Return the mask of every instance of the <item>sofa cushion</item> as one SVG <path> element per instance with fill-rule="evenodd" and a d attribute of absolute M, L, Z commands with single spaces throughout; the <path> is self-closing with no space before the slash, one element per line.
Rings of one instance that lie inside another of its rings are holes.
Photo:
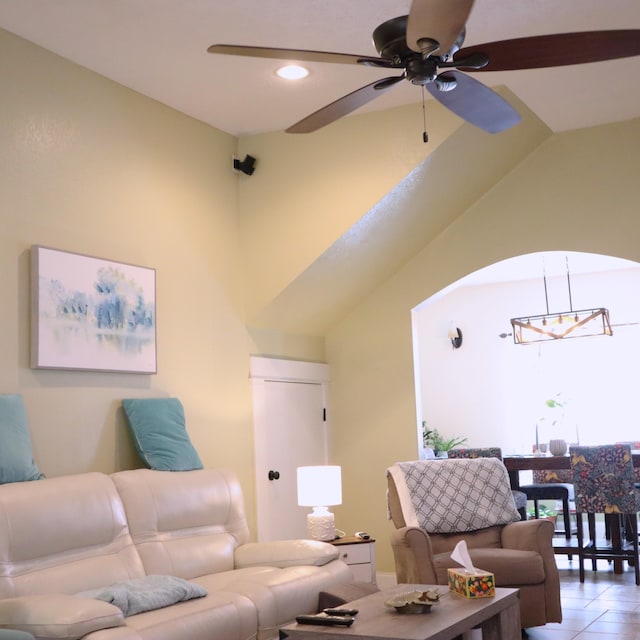
<path fill-rule="evenodd" d="M 139 556 L 129 534 L 123 506 L 111 478 L 103 473 L 92 472 L 78 475 L 56 477 L 34 482 L 13 483 L 0 486 L 0 520 L 3 533 L 0 537 L 0 597 L 11 597 L 34 594 L 59 593 L 73 594 L 85 590 L 145 575 Z"/>
<path fill-rule="evenodd" d="M 430 534 L 433 553 L 436 554 L 447 552 L 451 552 L 460 541 L 464 540 L 469 548 L 500 548 L 507 545 L 503 545 L 502 540 L 502 533 L 503 527 L 497 526 L 470 532 L 441 534 Z"/>
<path fill-rule="evenodd" d="M 494 573 L 497 586 L 517 587 L 526 585 L 544 583 L 545 575 L 542 556 L 534 551 L 525 551 L 501 548 L 503 549 L 469 549 L 469 554 L 475 568 Z M 460 568 L 459 564 L 451 558 L 451 553 L 442 553 L 434 556 L 434 561 L 439 584 L 447 584 L 447 568 Z"/>
<path fill-rule="evenodd" d="M 296 615 L 303 613 L 316 613 L 318 605 L 318 595 L 320 591 L 326 591 L 337 584 L 352 581 L 353 577 L 348 566 L 340 560 L 335 560 L 320 567 L 308 566 L 295 566 L 282 569 L 264 566 L 244 568 L 194 578 L 195 582 L 205 587 L 209 593 L 232 592 L 249 598 L 255 605 L 258 617 L 258 637 L 276 638 L 279 627 L 294 620 Z"/>
<path fill-rule="evenodd" d="M 148 574 L 173 575 L 189 580 L 197 576 L 234 569 L 234 549 L 249 541 L 249 532 L 245 516 L 242 489 L 236 476 L 232 471 L 221 469 L 205 469 L 176 473 L 146 469 L 137 469 L 114 473 L 112 478 L 124 505 L 130 532 Z"/>
<path fill-rule="evenodd" d="M 76 640 L 92 632 L 108 628 L 125 625 L 122 612 L 116 607 L 105 602 L 71 595 L 52 594 L 50 595 L 32 595 L 0 600 L 0 627 L 15 629 L 31 633 L 36 637 L 49 639 Z"/>
<path fill-rule="evenodd" d="M 235 564 L 236 568 L 268 565 L 281 568 L 302 565 L 321 566 L 339 557 L 339 550 L 334 546 L 328 543 L 314 540 L 302 539 L 298 540 L 290 540 L 248 543 L 237 548 L 235 552 Z"/>
<path fill-rule="evenodd" d="M 202 469 L 203 465 L 187 434 L 183 406 L 177 398 L 149 398 L 145 399 L 123 399 L 123 406 L 134 440 L 137 451 L 144 462 L 150 469 L 169 471 L 182 471 Z"/>
<path fill-rule="evenodd" d="M 203 587 L 174 576 L 167 576 L 151 575 L 135 579 L 117 583 L 101 588 L 81 592 L 75 595 L 92 598 L 110 603 L 119 608 L 123 613 L 125 617 L 165 607 L 192 599 L 207 596 L 207 591 Z"/>
<path fill-rule="evenodd" d="M 33 459 L 32 448 L 28 426 L 27 416 L 22 396 L 17 394 L 0 395 L 0 441 L 2 445 L 0 449 L 0 484 L 7 483 L 37 480 L 43 477 Z"/>
<path fill-rule="evenodd" d="M 256 635 L 258 625 L 256 608 L 247 597 L 231 593 L 210 591 L 205 598 L 197 598 L 171 606 L 145 612 L 126 618 L 126 629 L 136 633 L 130 639 L 127 635 L 126 640 L 206 640 L 267 640 Z M 111 640 L 108 636 L 98 636 L 95 640 Z M 94 640 L 93 633 L 86 640 Z"/>

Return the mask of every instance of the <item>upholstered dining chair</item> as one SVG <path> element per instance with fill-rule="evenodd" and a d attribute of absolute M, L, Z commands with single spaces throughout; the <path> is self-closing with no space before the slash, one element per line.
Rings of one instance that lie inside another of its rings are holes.
<path fill-rule="evenodd" d="M 558 470 L 533 470 L 533 483 L 520 486 L 520 490 L 526 495 L 527 499 L 533 501 L 535 518 L 539 518 L 539 500 L 553 500 L 562 502 L 564 533 L 566 539 L 571 540 L 570 502 L 574 501 L 573 475 L 571 469 L 560 469 Z"/>
<path fill-rule="evenodd" d="M 392 533 L 391 540 L 398 583 L 447 585 L 447 568 L 460 566 L 450 556 L 458 542 L 465 541 L 474 567 L 494 573 L 496 586 L 519 588 L 521 623 L 524 628 L 562 621 L 559 575 L 552 546 L 553 524 L 544 520 L 521 521 L 513 501 L 508 474 L 502 461 L 492 458 L 451 459 L 398 462 L 387 469 L 389 516 L 396 528 Z"/>
<path fill-rule="evenodd" d="M 469 459 L 485 457 L 496 458 L 502 461 L 502 451 L 500 447 L 486 447 L 482 448 L 453 448 L 448 451 L 448 458 L 455 459 L 465 458 Z M 527 518 L 526 512 L 528 496 L 520 490 L 511 490 L 516 507 L 523 521 Z"/>
<path fill-rule="evenodd" d="M 626 560 L 634 567 L 636 585 L 640 585 L 640 559 L 638 537 L 638 519 L 637 515 L 640 510 L 640 492 L 635 486 L 633 462 L 630 446 L 621 444 L 593 446 L 570 446 L 570 455 L 575 494 L 580 582 L 584 582 L 584 559 Z M 595 518 L 596 514 L 603 514 L 611 533 L 611 542 L 599 540 L 596 535 Z M 583 513 L 591 516 L 588 522 L 589 542 L 585 545 L 582 518 Z M 621 534 L 621 529 L 626 529 L 627 537 Z"/>
<path fill-rule="evenodd" d="M 640 490 L 640 467 L 634 467 L 634 480 L 636 488 Z M 620 444 L 629 445 L 632 450 L 640 448 L 640 443 L 633 441 L 619 441 L 614 444 Z"/>

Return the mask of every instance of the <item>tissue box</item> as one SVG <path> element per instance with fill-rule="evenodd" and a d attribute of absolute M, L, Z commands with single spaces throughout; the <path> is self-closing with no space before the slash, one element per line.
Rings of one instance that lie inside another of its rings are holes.
<path fill-rule="evenodd" d="M 467 598 L 489 597 L 495 595 L 495 581 L 494 574 L 480 570 L 474 573 L 470 573 L 466 569 L 460 568 L 448 568 L 448 579 L 449 589 Z"/>

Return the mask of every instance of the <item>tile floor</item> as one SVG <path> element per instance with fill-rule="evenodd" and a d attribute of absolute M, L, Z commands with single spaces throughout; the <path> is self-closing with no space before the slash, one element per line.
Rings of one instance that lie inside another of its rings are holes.
<path fill-rule="evenodd" d="M 640 586 L 636 586 L 634 571 L 624 562 L 624 574 L 616 575 L 606 561 L 598 560 L 598 572 L 592 572 L 590 562 L 585 564 L 586 580 L 582 585 L 579 580 L 577 557 L 570 562 L 566 556 L 556 555 L 556 560 L 560 573 L 563 622 L 559 624 L 553 623 L 527 630 L 530 640 L 640 640 Z"/>

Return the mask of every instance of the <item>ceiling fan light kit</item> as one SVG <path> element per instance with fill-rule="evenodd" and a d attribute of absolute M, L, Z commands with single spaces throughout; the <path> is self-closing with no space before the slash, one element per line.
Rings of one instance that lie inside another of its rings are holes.
<path fill-rule="evenodd" d="M 291 80 L 291 81 L 303 79 L 309 75 L 309 70 L 305 67 L 300 65 L 290 64 L 278 68 L 276 71 L 276 75 L 281 78 L 287 80 Z"/>
<path fill-rule="evenodd" d="M 381 69 L 399 69 L 401 75 L 376 80 L 323 107 L 287 129 L 287 133 L 310 133 L 339 119 L 371 101 L 403 80 L 424 87 L 435 99 L 464 120 L 489 133 L 498 133 L 512 127 L 520 121 L 520 116 L 508 102 L 486 85 L 471 78 L 468 73 L 487 71 L 502 71 L 541 68 L 597 62 L 640 55 L 640 29 L 564 33 L 509 39 L 462 48 L 466 33 L 466 24 L 475 0 L 413 0 L 409 14 L 387 20 L 373 30 L 373 42 L 379 56 L 221 44 L 214 44 L 207 49 L 208 53 L 247 56 L 291 61 L 354 64 Z"/>

